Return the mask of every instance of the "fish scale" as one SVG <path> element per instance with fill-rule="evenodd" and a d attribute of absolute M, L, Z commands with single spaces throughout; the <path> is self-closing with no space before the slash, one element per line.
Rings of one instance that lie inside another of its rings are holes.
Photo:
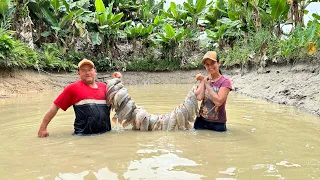
<path fill-rule="evenodd" d="M 177 108 L 176 111 L 176 118 L 178 130 L 185 130 L 185 119 L 182 112 L 180 108 Z"/>
<path fill-rule="evenodd" d="M 176 128 L 177 122 L 176 116 L 177 114 L 175 108 L 170 115 L 170 116 L 168 124 L 168 129 L 166 130 L 174 130 Z"/>
<path fill-rule="evenodd" d="M 190 98 L 187 97 L 184 101 L 183 103 L 186 108 L 188 112 L 188 120 L 189 122 L 193 122 L 195 117 L 195 113 L 196 109 Z"/>

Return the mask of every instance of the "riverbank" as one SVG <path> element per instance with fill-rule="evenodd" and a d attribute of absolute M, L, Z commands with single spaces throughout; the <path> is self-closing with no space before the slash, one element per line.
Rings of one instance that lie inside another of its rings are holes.
<path fill-rule="evenodd" d="M 251 70 L 253 71 L 242 71 L 239 69 L 223 70 L 224 74 L 230 78 L 233 84 L 234 92 L 244 94 L 255 98 L 264 99 L 276 103 L 290 105 L 306 111 L 310 113 L 320 115 L 320 65 L 299 64 L 294 66 L 282 66 L 268 67 L 261 71 Z M 72 73 L 58 73 L 37 72 L 24 70 L 24 71 L 0 72 L 0 98 L 9 98 L 18 95 L 37 92 L 41 92 L 49 90 L 55 90 L 60 91 L 68 84 L 78 79 L 76 72 Z M 122 72 L 124 77 L 124 81 L 126 85 L 151 84 L 176 84 L 195 83 L 195 75 L 199 73 L 206 74 L 205 69 L 201 70 L 184 71 L 166 72 Z M 101 81 L 111 78 L 111 72 L 98 73 L 98 80 Z"/>

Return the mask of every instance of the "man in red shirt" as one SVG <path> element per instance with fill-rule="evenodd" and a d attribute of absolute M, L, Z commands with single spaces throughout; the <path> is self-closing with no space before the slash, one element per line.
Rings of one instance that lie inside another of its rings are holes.
<path fill-rule="evenodd" d="M 93 62 L 84 58 L 78 65 L 79 70 L 78 74 L 80 78 L 80 80 L 67 86 L 63 91 L 56 99 L 53 103 L 44 117 L 39 129 L 38 134 L 39 137 L 45 137 L 49 136 L 49 132 L 47 131 L 47 127 L 50 122 L 56 114 L 60 108 L 65 111 L 72 105 L 76 116 L 74 124 L 74 134 L 81 135 L 102 133 L 111 130 L 110 117 L 110 107 L 107 106 L 106 101 L 106 93 L 107 87 L 105 83 L 95 82 L 96 70 Z"/>

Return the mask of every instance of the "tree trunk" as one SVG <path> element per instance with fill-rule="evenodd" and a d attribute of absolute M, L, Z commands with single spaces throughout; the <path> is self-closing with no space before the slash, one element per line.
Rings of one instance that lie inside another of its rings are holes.
<path fill-rule="evenodd" d="M 198 18 L 194 17 L 193 24 L 193 29 L 196 30 L 198 26 L 197 21 L 198 23 Z"/>
<path fill-rule="evenodd" d="M 15 38 L 20 40 L 28 44 L 30 48 L 34 48 L 33 35 L 33 26 L 32 28 L 33 23 L 29 15 L 29 11 L 28 6 L 25 6 L 25 4 L 24 0 L 17 0 L 17 4 L 15 13 L 14 14 L 14 19 L 13 28 L 15 31 Z"/>
<path fill-rule="evenodd" d="M 112 55 L 111 57 L 114 59 L 117 59 L 118 60 L 120 56 L 119 49 L 114 41 L 112 41 L 110 45 L 108 46 L 110 46 L 110 50 Z"/>
<path fill-rule="evenodd" d="M 300 20 L 299 13 L 298 0 L 293 0 L 292 5 L 294 19 L 294 23 L 295 27 L 299 24 L 299 18 Z"/>
<path fill-rule="evenodd" d="M 281 37 L 282 33 L 283 34 L 281 29 L 281 25 L 279 21 L 278 24 L 276 28 L 277 28 L 277 36 L 280 37 Z"/>
<path fill-rule="evenodd" d="M 248 35 L 248 33 L 244 31 L 243 31 L 243 37 L 246 42 Z"/>
<path fill-rule="evenodd" d="M 301 7 L 299 15 L 299 22 L 301 25 L 301 27 L 304 27 L 304 20 L 303 22 L 304 15 L 305 7 L 301 6 Z"/>
<path fill-rule="evenodd" d="M 254 17 L 257 30 L 258 29 L 262 28 L 261 27 L 261 24 L 259 12 L 257 7 L 254 7 L 253 10 Z"/>
<path fill-rule="evenodd" d="M 218 42 L 218 48 L 221 52 L 224 48 L 224 44 L 225 44 L 224 40 L 222 40 Z"/>

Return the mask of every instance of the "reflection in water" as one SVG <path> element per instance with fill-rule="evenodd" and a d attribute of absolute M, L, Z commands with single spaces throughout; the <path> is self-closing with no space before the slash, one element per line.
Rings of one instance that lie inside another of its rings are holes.
<path fill-rule="evenodd" d="M 109 170 L 108 168 L 101 168 L 103 169 L 99 169 L 98 172 L 94 172 L 86 171 L 79 173 L 59 173 L 59 176 L 55 177 L 55 180 L 81 180 L 90 178 L 94 177 L 94 179 L 101 180 L 105 180 L 107 179 L 114 180 L 118 179 L 117 174 L 110 171 Z M 93 173 L 94 176 L 92 176 Z M 39 178 L 42 179 L 42 178 L 43 177 Z M 91 177 L 88 176 L 90 176 L 91 174 Z"/>
<path fill-rule="evenodd" d="M 202 175 L 194 174 L 186 172 L 180 169 L 186 166 L 198 166 L 195 162 L 187 159 L 178 157 L 178 155 L 171 153 L 166 153 L 168 154 L 163 154 L 159 156 L 153 156 L 150 158 L 143 158 L 140 160 L 131 161 L 127 171 L 123 174 L 124 178 L 129 179 L 189 179 L 195 180 L 197 179 L 201 179 Z M 94 177 L 98 180 L 108 179 L 113 180 L 118 179 L 118 175 L 112 172 L 107 168 L 103 168 L 98 170 L 98 172 L 90 171 L 86 171 L 79 173 L 59 173 L 59 175 L 55 177 L 55 180 L 81 180 Z M 146 152 L 145 153 L 157 152 L 158 150 L 154 150 L 151 151 L 147 150 L 139 150 L 138 153 Z M 160 150 L 158 151 L 165 152 L 170 152 L 165 150 Z M 39 177 L 39 179 L 46 179 L 43 177 Z"/>
<path fill-rule="evenodd" d="M 234 170 L 235 172 L 236 168 L 228 168 L 227 170 L 223 171 L 219 171 L 219 173 L 224 174 L 231 175 L 235 175 Z"/>
<path fill-rule="evenodd" d="M 153 156 L 150 158 L 143 158 L 140 160 L 135 160 L 131 162 L 128 168 L 128 171 L 123 174 L 126 179 L 191 179 L 195 180 L 197 179 L 201 179 L 202 175 L 195 174 L 189 173 L 183 170 L 185 166 L 197 166 L 198 164 L 191 160 L 185 158 L 181 158 L 177 155 L 172 153 L 164 154 L 158 156 Z"/>
<path fill-rule="evenodd" d="M 47 92 L 49 93 L 21 96 L 16 98 L 0 99 L 0 160 L 0 178 L 6 180 L 42 179 L 46 180 L 57 179 L 70 179 L 74 180 L 89 179 L 120 179 L 217 179 L 223 180 L 262 179 L 319 179 L 320 169 L 320 118 L 298 111 L 293 107 L 279 105 L 246 97 L 232 92 L 228 98 L 227 109 L 228 120 L 227 125 L 228 131 L 221 133 L 206 130 L 141 132 L 128 129 L 123 129 L 118 125 L 113 124 L 113 131 L 96 136 L 72 136 L 73 130 L 74 113 L 71 107 L 65 113 L 60 110 L 48 127 L 50 137 L 41 139 L 37 137 L 37 131 L 44 114 L 59 92 Z M 150 114 L 160 114 L 167 113 L 181 103 L 193 85 L 161 85 L 131 86 L 127 87 L 130 95 L 137 105 L 144 106 Z"/>

